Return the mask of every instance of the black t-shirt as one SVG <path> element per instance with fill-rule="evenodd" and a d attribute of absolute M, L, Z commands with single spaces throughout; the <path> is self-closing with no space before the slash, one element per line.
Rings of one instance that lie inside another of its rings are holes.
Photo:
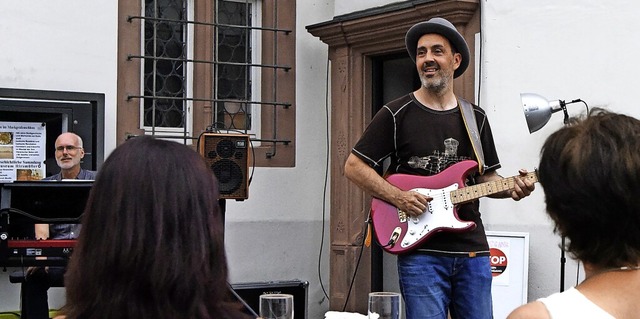
<path fill-rule="evenodd" d="M 386 104 L 375 116 L 351 152 L 373 167 L 381 167 L 385 159 L 390 158 L 390 164 L 387 170 L 387 174 L 399 173 L 428 176 L 437 174 L 454 164 L 464 160 L 476 160 L 474 152 L 459 107 L 445 111 L 436 111 L 426 107 L 416 100 L 412 93 Z M 486 254 L 489 250 L 479 210 L 479 200 L 458 206 L 458 215 L 461 219 L 475 222 L 477 226 L 474 230 L 459 233 L 441 232 L 433 235 L 417 250 L 422 252 L 455 254 L 468 254 L 472 252 Z M 490 127 L 484 110 L 474 105 L 474 113 L 479 131 L 485 160 L 486 171 L 497 170 L 500 165 Z M 472 177 L 469 183 L 473 183 Z"/>

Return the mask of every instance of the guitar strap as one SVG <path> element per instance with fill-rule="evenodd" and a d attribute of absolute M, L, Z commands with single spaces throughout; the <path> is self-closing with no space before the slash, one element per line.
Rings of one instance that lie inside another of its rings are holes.
<path fill-rule="evenodd" d="M 462 98 L 458 98 L 460 109 L 464 123 L 472 145 L 472 147 L 476 156 L 478 164 L 479 173 L 483 175 L 485 167 L 484 155 L 480 139 L 479 129 L 478 129 L 473 107 L 469 102 Z"/>
<path fill-rule="evenodd" d="M 369 210 L 369 213 L 367 219 L 367 228 L 366 230 L 367 232 L 364 243 L 367 248 L 371 246 L 372 237 L 372 233 L 373 229 L 372 230 L 371 214 L 371 210 Z"/>

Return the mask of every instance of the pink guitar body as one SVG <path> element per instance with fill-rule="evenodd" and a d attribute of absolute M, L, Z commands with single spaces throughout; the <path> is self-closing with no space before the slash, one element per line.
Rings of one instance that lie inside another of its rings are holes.
<path fill-rule="evenodd" d="M 437 175 L 429 176 L 420 176 L 404 174 L 394 174 L 387 177 L 388 182 L 403 190 L 413 190 L 434 198 L 429 203 L 426 211 L 421 215 L 415 218 L 408 217 L 405 213 L 385 201 L 376 198 L 372 198 L 371 209 L 371 215 L 376 237 L 379 243 L 385 251 L 394 254 L 406 253 L 416 248 L 435 234 L 442 231 L 462 232 L 474 229 L 476 226 L 475 222 L 459 220 L 456 204 L 461 201 L 452 200 L 452 192 L 465 186 L 465 180 L 468 174 L 477 169 L 478 164 L 474 161 L 467 160 L 454 164 Z"/>

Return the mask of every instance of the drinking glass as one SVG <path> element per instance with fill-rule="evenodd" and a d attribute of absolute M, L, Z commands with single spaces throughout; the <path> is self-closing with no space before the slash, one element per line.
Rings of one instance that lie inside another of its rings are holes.
<path fill-rule="evenodd" d="M 368 319 L 400 319 L 401 296 L 399 293 L 391 292 L 369 292 L 368 315 Z"/>
<path fill-rule="evenodd" d="M 293 295 L 289 294 L 264 294 L 260 296 L 260 302 L 259 307 L 260 317 L 263 319 L 294 319 L 293 302 Z"/>

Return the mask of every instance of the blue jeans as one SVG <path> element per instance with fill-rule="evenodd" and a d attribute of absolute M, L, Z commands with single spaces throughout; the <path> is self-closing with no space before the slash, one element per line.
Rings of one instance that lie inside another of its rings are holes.
<path fill-rule="evenodd" d="M 447 257 L 422 254 L 398 255 L 398 268 L 400 288 L 405 302 L 406 319 L 447 318 L 447 310 L 450 311 L 451 318 L 472 319 L 492 319 L 491 281 L 492 277 L 489 256 L 475 257 Z"/>

